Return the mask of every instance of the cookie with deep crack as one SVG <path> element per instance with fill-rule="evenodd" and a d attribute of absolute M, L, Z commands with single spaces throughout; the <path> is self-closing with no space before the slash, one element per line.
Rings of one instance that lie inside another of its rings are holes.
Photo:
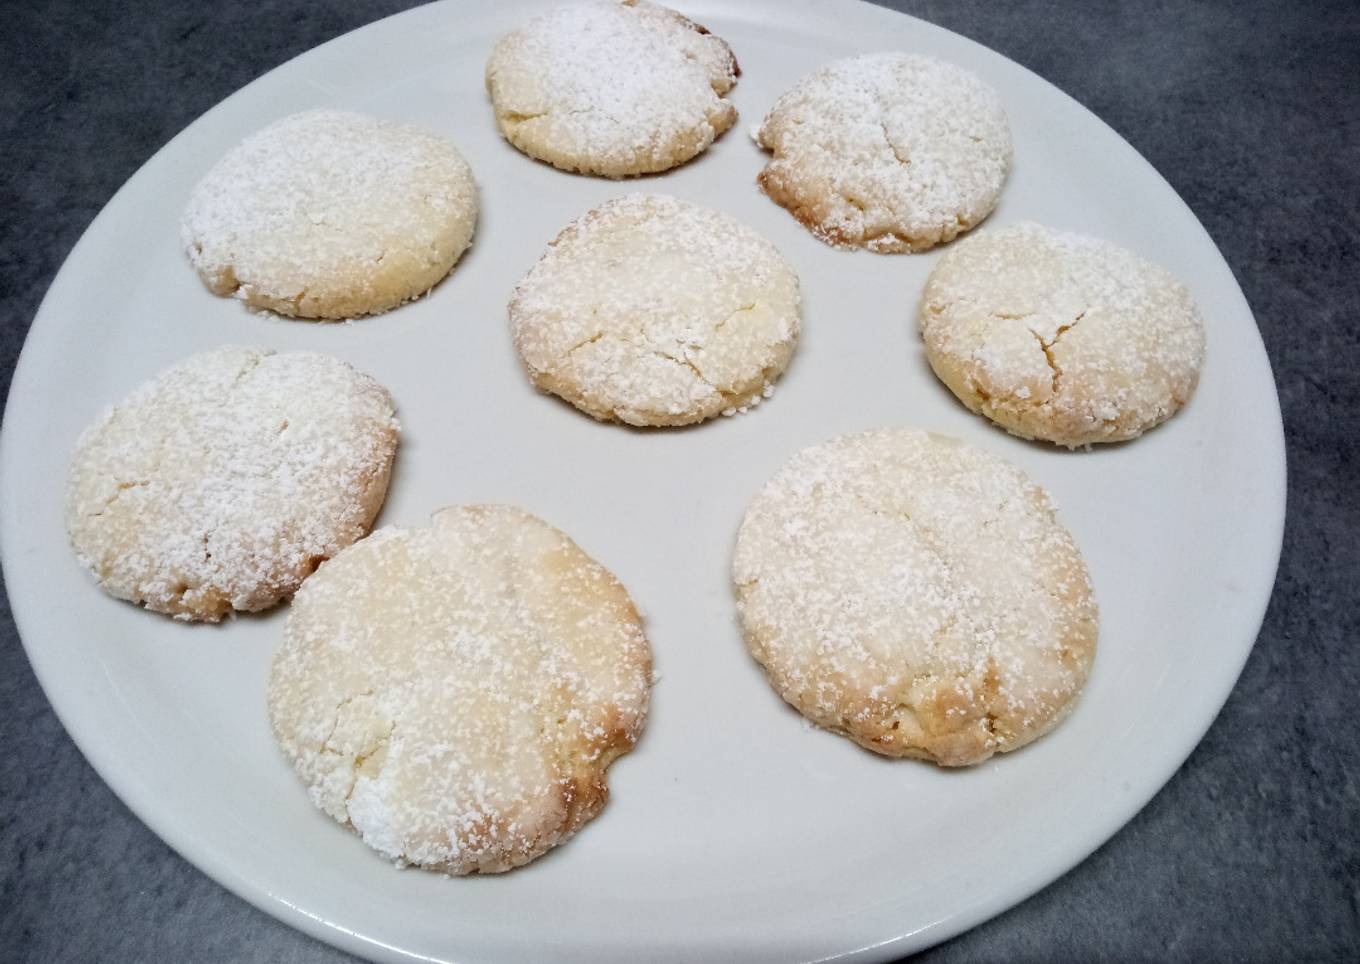
<path fill-rule="evenodd" d="M 793 214 L 820 239 L 835 246 L 889 253 L 922 251 L 953 238 L 982 221 L 995 207 L 1011 163 L 1011 135 L 1001 99 L 993 89 L 967 70 L 931 57 L 898 53 L 874 53 L 835 61 L 807 76 L 777 101 L 758 130 L 757 143 L 774 155 L 757 179 L 764 193 Z"/>
<path fill-rule="evenodd" d="M 448 274 L 470 243 L 478 214 L 477 190 L 470 169 L 454 146 L 442 137 L 420 128 L 351 112 L 315 110 L 289 116 L 252 135 L 225 156 L 194 189 L 182 219 L 182 240 L 190 261 L 213 294 L 236 297 L 251 307 L 303 319 L 340 319 L 380 313 L 426 293 Z"/>
<path fill-rule="evenodd" d="M 1017 748 L 1048 732 L 1068 715 L 1086 681 L 1097 642 L 1097 613 L 1083 558 L 1041 488 L 1008 463 L 956 440 L 909 429 L 889 428 L 840 437 L 799 452 L 752 500 L 739 529 L 733 565 L 739 612 L 748 647 L 779 694 L 813 722 L 884 756 L 923 758 L 946 766 L 968 765 Z"/>
<path fill-rule="evenodd" d="M 650 649 L 637 612 L 622 584 L 564 534 L 522 510 L 505 506 L 460 506 L 438 511 L 427 529 L 382 528 L 322 566 L 294 599 L 269 684 L 272 731 L 317 805 L 388 859 L 450 874 L 496 873 L 527 863 L 565 841 L 603 809 L 608 796 L 606 768 L 634 746 L 645 721 L 651 677 Z"/>
<path fill-rule="evenodd" d="M 567 226 L 516 289 L 508 310 L 515 346 L 533 382 L 595 417 L 640 426 L 684 425 L 748 408 L 773 391 L 773 383 L 788 364 L 800 331 L 800 298 L 797 277 L 773 245 L 727 214 L 663 195 L 630 195 L 607 202 Z"/>
<path fill-rule="evenodd" d="M 109 594 L 185 620 L 217 621 L 232 612 L 265 610 L 292 594 L 317 565 L 367 533 L 385 497 L 398 439 L 392 398 L 378 382 L 334 357 L 306 352 L 277 354 L 267 349 L 225 347 L 193 356 L 169 368 L 98 417 L 76 444 L 66 495 L 66 524 L 76 555 Z"/>
<path fill-rule="evenodd" d="M 918 314 L 928 359 L 937 375 L 966 406 L 1020 437 L 1046 440 L 1069 448 L 1133 439 L 1177 413 L 1194 393 L 1205 354 L 1205 335 L 1200 313 L 1187 288 L 1164 269 L 1112 243 L 1027 223 L 979 232 L 947 252 L 929 276 Z"/>
<path fill-rule="evenodd" d="M 616 178 L 668 170 L 697 156 L 734 124 L 738 112 L 726 98 L 740 71 L 728 44 L 672 9 L 642 0 L 588 0 L 554 7 L 503 38 L 494 49 L 486 68 L 486 84 L 500 131 L 518 150 L 563 170 Z"/>

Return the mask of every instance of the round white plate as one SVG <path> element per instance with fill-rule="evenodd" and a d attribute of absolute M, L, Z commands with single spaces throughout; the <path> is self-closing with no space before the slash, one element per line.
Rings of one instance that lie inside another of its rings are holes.
<path fill-rule="evenodd" d="M 392 17 L 308 52 L 224 101 L 154 156 L 106 206 L 69 257 L 36 318 L 12 385 L 3 438 L 0 520 L 10 601 L 35 670 L 63 723 L 102 777 L 165 841 L 224 885 L 287 922 L 354 952 L 390 960 L 612 960 L 889 958 L 945 938 L 1018 902 L 1084 857 L 1134 815 L 1186 757 L 1225 700 L 1257 633 L 1276 567 L 1283 522 L 1284 464 L 1281 423 L 1272 377 L 1250 310 L 1214 244 L 1169 186 L 1117 134 L 1048 83 L 976 44 L 924 23 L 867 5 L 697 0 L 682 7 L 729 41 L 740 59 L 739 125 L 697 161 L 662 177 L 621 183 L 563 174 L 518 154 L 498 137 L 483 90 L 482 69 L 494 39 L 526 18 L 538 3 L 435 5 Z M 438 506 L 469 501 L 516 502 L 561 527 L 620 577 L 645 611 L 660 678 L 642 743 L 610 771 L 613 798 L 602 817 L 556 853 L 506 876 L 454 880 L 390 866 L 314 807 L 269 738 L 263 694 L 285 611 L 211 627 L 183 625 L 103 596 L 67 549 L 60 504 L 71 444 L 97 412 L 176 359 L 227 341 L 332 352 L 378 377 L 396 396 L 405 429 L 394 485 L 379 522 L 418 525 Z M 746 502 L 793 451 L 841 432 L 903 422 L 962 437 L 1019 464 L 1050 491 L 1089 562 L 1102 613 L 1100 649 L 1086 693 L 1071 720 L 1031 747 L 963 772 L 879 758 L 804 724 L 768 687 L 737 632 L 728 577 L 732 538 Z M 1137 442 L 1077 454 L 1016 440 L 966 412 L 929 373 L 914 325 L 915 301 L 939 252 L 910 257 L 839 252 L 820 244 L 753 186 L 764 157 L 747 136 L 779 93 L 828 58 L 887 48 L 934 54 L 973 69 L 1002 93 L 1014 128 L 1016 168 L 990 225 L 1031 219 L 1112 239 L 1168 266 L 1189 284 L 1207 319 L 1209 354 L 1198 394 L 1182 415 Z M 663 191 L 729 211 L 777 243 L 802 276 L 806 335 L 774 397 L 751 413 L 683 431 L 642 432 L 600 424 L 531 389 L 513 356 L 504 310 L 511 289 L 565 222 L 605 199 L 635 190 Z M 378 318 L 328 327 L 253 314 L 204 290 L 180 251 L 178 217 L 193 183 L 242 136 L 283 115 L 319 105 L 351 108 L 424 124 L 450 136 L 474 167 L 484 208 L 473 249 L 430 297 Z"/>

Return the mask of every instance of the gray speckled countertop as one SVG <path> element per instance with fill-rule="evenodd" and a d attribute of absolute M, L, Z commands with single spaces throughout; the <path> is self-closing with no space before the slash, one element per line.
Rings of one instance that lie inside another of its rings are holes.
<path fill-rule="evenodd" d="M 1308 3 L 1157 0 L 1143 4 L 923 0 L 890 4 L 969 36 L 1024 64 L 1076 97 L 1119 131 L 1170 180 L 1217 241 L 1255 310 L 1279 386 L 1288 443 L 1290 490 L 1282 563 L 1262 633 L 1234 693 L 1197 751 L 1147 808 L 1085 863 L 1016 909 L 923 955 L 933 960 L 1354 960 L 1360 957 L 1360 615 L 1360 495 L 1356 442 L 1360 429 L 1360 6 L 1350 0 Z M 244 5 L 35 1 L 5 4 L 0 35 L 0 394 L 6 394 L 17 356 L 42 294 L 82 231 L 122 182 L 182 127 L 249 80 L 314 45 L 408 5 L 398 0 L 270 0 Z M 64 733 L 30 671 L 7 606 L 0 598 L 0 859 L 0 961 L 337 961 L 345 957 L 243 903 L 181 859 L 140 823 L 100 781 Z"/>

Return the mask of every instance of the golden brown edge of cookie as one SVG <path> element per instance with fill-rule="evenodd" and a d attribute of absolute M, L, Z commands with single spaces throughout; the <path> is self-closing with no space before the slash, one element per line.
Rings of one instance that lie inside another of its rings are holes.
<path fill-rule="evenodd" d="M 778 672 L 767 665 L 760 653 L 765 651 L 769 632 L 743 628 L 747 647 L 772 689 L 788 706 L 819 727 L 848 739 L 864 749 L 889 758 L 920 760 L 951 768 L 970 766 L 984 761 L 997 754 L 1017 750 L 1047 734 L 1069 716 L 1079 702 L 1085 683 L 1043 723 L 1018 734 L 998 732 L 1000 717 L 989 709 L 976 713 L 978 699 L 955 686 L 940 686 L 927 702 L 914 708 L 897 702 L 889 712 L 873 713 L 874 708 L 888 709 L 883 702 L 862 702 L 858 708 L 866 718 L 853 720 L 854 711 L 835 716 L 820 713 L 813 707 L 800 705 L 795 687 L 785 686 Z M 1094 657 L 1098 636 L 1098 621 L 1094 618 L 1080 620 L 1064 640 L 1063 653 L 1086 664 L 1087 675 Z M 994 661 L 990 663 L 983 682 L 990 701 L 997 695 Z M 936 674 L 926 674 L 919 679 L 939 680 Z M 951 708 L 963 714 L 950 716 Z M 902 724 L 909 721 L 915 726 L 904 728 Z"/>
<path fill-rule="evenodd" d="M 831 247 L 842 250 L 865 250 L 878 254 L 917 254 L 950 242 L 981 224 L 996 206 L 980 219 L 972 220 L 956 214 L 954 225 L 942 224 L 937 235 L 912 238 L 892 230 L 858 240 L 837 227 L 835 220 L 817 211 L 788 185 L 781 171 L 776 167 L 777 157 L 761 137 L 756 140 L 762 150 L 773 155 L 771 159 L 757 175 L 756 182 L 762 193 L 788 212 L 813 236 Z"/>
<path fill-rule="evenodd" d="M 418 283 L 387 286 L 397 289 L 397 295 L 375 302 L 362 293 L 372 285 L 350 286 L 336 284 L 305 286 L 298 294 L 285 298 L 269 295 L 249 282 L 240 280 L 231 264 L 215 272 L 201 265 L 194 249 L 202 247 L 195 241 L 186 249 L 191 265 L 206 288 L 215 296 L 239 300 L 251 310 L 271 313 L 284 318 L 303 321 L 334 322 L 381 315 L 427 296 L 448 278 L 471 245 L 478 217 L 474 217 L 473 229 L 462 246 L 434 270 L 423 272 Z"/>
<path fill-rule="evenodd" d="M 1124 425 L 1119 418 L 1102 418 L 1090 429 L 1084 430 L 1073 424 L 1074 419 L 1041 415 L 1043 403 L 1029 404 L 1023 400 L 994 397 L 985 389 L 960 365 L 951 365 L 944 359 L 938 359 L 928 352 L 927 357 L 934 373 L 969 410 L 1012 435 L 1030 441 L 1044 442 L 1072 451 L 1090 451 L 1093 445 L 1129 442 L 1166 423 L 1184 408 L 1189 399 L 1172 392 L 1168 408 L 1159 411 L 1155 419 L 1147 422 L 1131 421 Z M 1053 430 L 1045 430 L 1045 421 L 1053 424 Z M 1197 376 L 1191 388 L 1191 395 L 1198 380 Z"/>
<path fill-rule="evenodd" d="M 839 715 L 822 714 L 813 704 L 803 705 L 797 686 L 787 685 L 781 673 L 769 664 L 767 655 L 774 632 L 770 627 L 752 627 L 743 618 L 741 627 L 748 651 L 759 667 L 771 689 L 792 709 L 819 728 L 848 739 L 864 749 L 888 758 L 921 760 L 946 767 L 968 766 L 988 759 L 999 750 L 995 740 L 995 716 L 989 713 L 975 714 L 958 720 L 946 712 L 951 706 L 970 710 L 976 699 L 967 697 L 955 687 L 936 690 L 929 702 L 915 707 L 895 702 L 890 708 L 886 701 L 862 701 Z M 934 674 L 924 674 L 914 682 L 940 679 Z M 993 670 L 990 666 L 985 680 L 993 680 Z M 990 683 L 990 692 L 995 692 L 995 682 Z M 739 588 L 739 597 L 749 585 Z M 904 731 L 903 722 L 911 724 Z"/>
<path fill-rule="evenodd" d="M 751 406 L 763 400 L 766 386 L 773 383 L 784 371 L 788 364 L 764 366 L 745 391 L 730 392 L 714 388 L 721 399 L 720 405 L 693 413 L 675 413 L 656 411 L 639 412 L 639 417 L 630 417 L 614 407 L 604 407 L 594 404 L 570 382 L 559 377 L 555 370 L 537 371 L 531 368 L 521 355 L 521 364 L 533 385 L 542 393 L 550 395 L 599 422 L 626 426 L 639 429 L 683 428 L 698 425 Z"/>
<path fill-rule="evenodd" d="M 217 623 L 234 612 L 255 613 L 271 609 L 292 597 L 302 585 L 332 555 L 321 554 L 311 556 L 298 567 L 265 585 L 240 607 L 234 605 L 229 595 L 214 587 L 185 585 L 171 605 L 161 606 L 143 597 L 115 596 L 152 612 L 168 615 L 182 621 Z M 389 427 L 384 433 L 391 436 L 391 447 L 383 461 L 364 483 L 360 502 L 367 507 L 358 527 L 358 534 L 346 544 L 340 546 L 339 551 L 360 540 L 369 532 L 384 502 L 394 463 L 397 446 L 397 433 Z M 103 577 L 96 573 L 102 587 Z"/>
<path fill-rule="evenodd" d="M 570 841 L 583 828 L 602 813 L 609 801 L 608 770 L 614 762 L 634 750 L 646 717 L 645 707 L 637 727 L 632 729 L 615 719 L 608 728 L 604 739 L 606 746 L 595 760 L 584 764 L 576 760 L 570 776 L 556 787 L 557 801 L 561 819 L 555 826 L 544 827 L 525 847 L 515 849 L 498 858 L 480 860 L 474 868 L 456 869 L 443 864 L 431 865 L 422 869 L 456 874 L 460 876 L 501 874 L 528 864 Z M 652 674 L 650 656 L 645 667 L 647 678 Z"/>
<path fill-rule="evenodd" d="M 608 771 L 613 763 L 633 750 L 644 732 L 650 709 L 650 693 L 653 682 L 653 660 L 650 640 L 645 632 L 645 622 L 626 587 L 613 571 L 587 552 L 570 535 L 543 519 L 518 507 L 512 507 L 524 517 L 546 527 L 561 540 L 566 551 L 576 553 L 605 577 L 604 605 L 613 610 L 620 621 L 635 628 L 642 643 L 637 671 L 642 682 L 642 701 L 636 716 L 630 720 L 624 719 L 617 706 L 610 708 L 603 735 L 597 738 L 598 751 L 592 759 L 582 759 L 581 751 L 566 754 L 557 761 L 565 779 L 556 787 L 562 818 L 556 825 L 543 829 L 527 847 L 507 853 L 503 858 L 480 861 L 477 867 L 461 873 L 489 874 L 502 873 L 531 862 L 567 842 L 603 811 L 609 800 Z M 459 507 L 476 515 L 495 508 L 485 503 Z M 449 870 L 445 866 L 428 869 Z"/>
<path fill-rule="evenodd" d="M 701 35 L 710 36 L 722 44 L 726 52 L 729 65 L 729 70 L 734 80 L 742 75 L 741 67 L 731 47 L 724 38 L 713 34 L 711 30 L 704 25 L 671 8 L 656 4 L 659 8 L 666 11 L 671 17 L 682 25 Z M 636 5 L 637 0 L 625 0 L 628 6 Z"/>

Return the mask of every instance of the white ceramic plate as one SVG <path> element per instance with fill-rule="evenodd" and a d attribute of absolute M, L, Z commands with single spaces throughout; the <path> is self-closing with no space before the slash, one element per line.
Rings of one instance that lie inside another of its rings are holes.
<path fill-rule="evenodd" d="M 681 960 L 705 954 L 756 959 L 889 958 L 945 938 L 1016 903 L 1079 861 L 1135 814 L 1186 757 L 1225 700 L 1257 634 L 1279 556 L 1285 467 L 1277 397 L 1253 316 L 1216 247 L 1170 187 L 1115 133 L 1051 85 L 981 46 L 924 23 L 866 5 L 696 0 L 683 8 L 731 42 L 745 71 L 734 93 L 740 124 L 697 161 L 663 177 L 625 184 L 567 175 L 523 157 L 499 140 L 482 87 L 483 64 L 495 38 L 524 19 L 537 4 L 433 5 L 374 24 L 301 56 L 224 101 L 147 162 L 100 214 L 66 262 L 36 318 L 13 383 L 3 435 L 3 551 L 12 607 L 35 670 L 65 726 L 102 777 L 165 840 L 215 879 L 282 920 L 357 953 L 392 960 Z M 517 502 L 558 525 L 620 576 L 646 613 L 660 679 L 644 740 L 610 772 L 613 798 L 605 813 L 565 847 L 508 876 L 455 880 L 391 867 L 313 807 L 269 737 L 264 702 L 267 668 L 286 613 L 192 628 L 104 597 L 75 563 L 64 538 L 60 499 L 72 442 L 98 411 L 175 359 L 228 341 L 335 353 L 391 387 L 406 426 L 394 484 L 380 522 L 419 525 L 437 506 L 468 501 Z M 793 451 L 841 432 L 901 422 L 959 436 L 1018 463 L 1050 491 L 1087 557 L 1101 607 L 1101 648 L 1085 695 L 1071 720 L 1033 746 L 961 773 L 881 759 L 804 724 L 767 686 L 737 632 L 727 572 L 733 535 L 746 502 Z M 1207 317 L 1209 355 L 1197 397 L 1176 420 L 1131 444 L 1074 454 L 1016 440 L 967 413 L 930 375 L 913 323 L 916 300 L 936 257 L 837 252 L 817 242 L 753 186 L 764 157 L 746 136 L 780 92 L 831 57 L 890 48 L 929 53 L 968 66 L 1003 93 L 1015 134 L 1015 169 L 991 225 L 1031 219 L 1112 239 L 1168 266 L 1188 283 Z M 598 424 L 530 388 L 512 352 L 504 311 L 510 290 L 564 223 L 602 200 L 634 190 L 663 191 L 728 210 L 776 242 L 801 274 L 806 335 L 774 398 L 750 414 L 683 431 L 643 432 Z M 242 136 L 285 114 L 318 106 L 339 106 L 422 123 L 450 136 L 475 169 L 484 206 L 473 249 L 429 298 L 378 318 L 329 327 L 259 316 L 205 291 L 179 251 L 178 216 L 194 182 Z"/>

